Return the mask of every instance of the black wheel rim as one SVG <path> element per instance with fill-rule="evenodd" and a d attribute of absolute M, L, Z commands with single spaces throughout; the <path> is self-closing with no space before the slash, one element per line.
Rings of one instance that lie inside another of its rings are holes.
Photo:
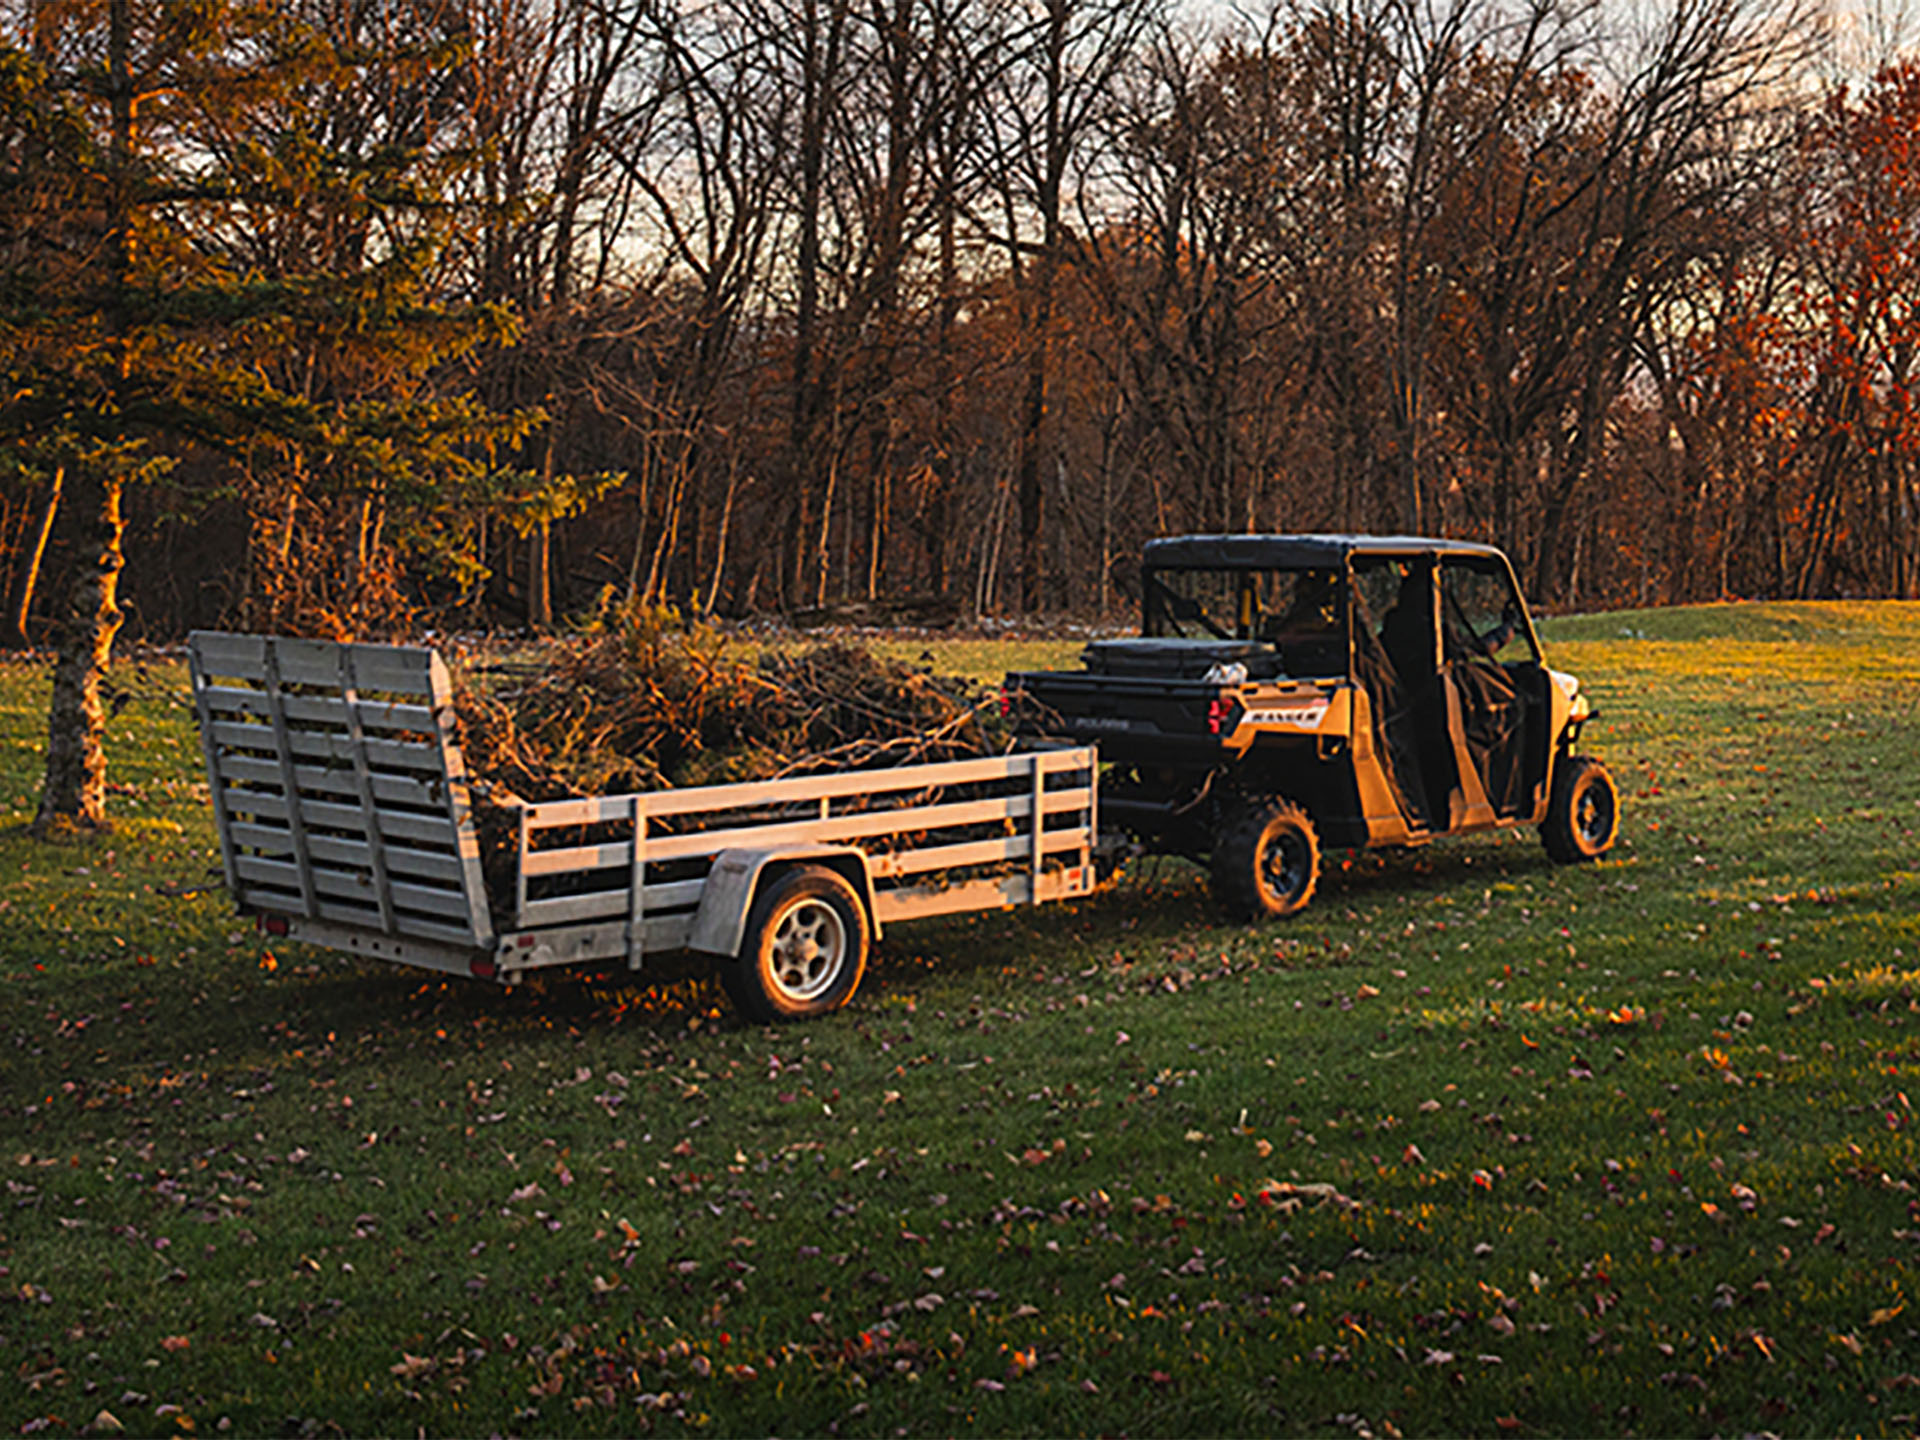
<path fill-rule="evenodd" d="M 1604 844 L 1612 827 L 1612 802 L 1603 785 L 1592 785 L 1583 790 L 1576 799 L 1574 810 L 1574 830 L 1583 844 L 1589 847 Z"/>
<path fill-rule="evenodd" d="M 1303 891 L 1308 881 L 1311 861 L 1309 848 L 1301 835 L 1290 829 L 1269 837 L 1260 857 L 1260 878 L 1266 891 L 1277 900 L 1292 901 Z"/>

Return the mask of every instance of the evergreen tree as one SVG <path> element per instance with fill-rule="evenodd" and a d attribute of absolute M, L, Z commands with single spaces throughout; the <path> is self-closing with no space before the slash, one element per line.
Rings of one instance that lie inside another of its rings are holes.
<path fill-rule="evenodd" d="M 441 395 L 434 378 L 476 345 L 510 343 L 515 326 L 502 307 L 456 307 L 434 293 L 434 264 L 455 218 L 445 197 L 464 157 L 421 124 L 391 126 L 377 146 L 328 126 L 350 96 L 397 96 L 463 41 L 447 32 L 393 49 L 248 0 L 104 0 L 104 4 L 39 9 L 24 40 L 0 42 L 0 354 L 0 444 L 15 467 L 61 481 L 65 568 L 44 788 L 35 833 L 104 825 L 101 682 L 119 624 L 123 489 L 195 457 L 195 471 L 233 480 L 267 469 L 352 499 L 364 515 L 394 513 L 403 532 L 440 507 L 490 492 L 493 454 L 522 435 L 533 416 L 495 414 L 466 394 Z"/>

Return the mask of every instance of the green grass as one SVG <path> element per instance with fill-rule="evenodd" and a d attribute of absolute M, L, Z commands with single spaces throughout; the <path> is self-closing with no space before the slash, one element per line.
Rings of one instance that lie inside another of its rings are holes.
<path fill-rule="evenodd" d="M 1574 617 L 1547 626 L 1554 662 L 1581 675 L 1603 711 L 1587 735 L 1622 783 L 1624 844 L 1599 867 L 1552 869 L 1530 834 L 1447 843 L 1413 855 L 1333 855 L 1310 913 L 1266 930 L 1221 925 L 1191 867 L 1150 863 L 1083 905 L 924 924 L 891 932 L 852 1008 L 786 1031 L 742 1027 L 691 964 L 642 989 L 584 976 L 506 992 L 263 942 L 204 889 L 215 852 L 178 671 L 154 670 L 112 728 L 119 835 L 81 848 L 26 841 L 41 741 L 44 675 L 0 670 L 0 968 L 10 999 L 1 1027 L 0 1420 L 9 1432 L 77 1433 L 105 1409 L 132 1433 L 821 1433 L 1912 1433 L 1920 1405 L 1912 1290 L 1920 1232 L 1913 1108 L 1919 1059 L 1920 606 L 1814 604 Z M 1079 647 L 978 642 L 934 652 L 951 671 L 1058 662 Z"/>

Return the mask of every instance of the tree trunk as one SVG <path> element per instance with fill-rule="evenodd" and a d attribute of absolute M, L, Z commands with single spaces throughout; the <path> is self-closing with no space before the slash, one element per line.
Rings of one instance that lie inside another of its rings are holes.
<path fill-rule="evenodd" d="M 535 634 L 546 634 L 552 627 L 551 581 L 550 576 L 551 548 L 551 522 L 543 517 L 529 538 L 528 592 L 526 624 Z M 542 471 L 543 487 L 550 492 L 553 481 L 555 466 L 555 438 L 551 426 L 548 432 Z"/>
<path fill-rule="evenodd" d="M 531 631 L 542 635 L 552 629 L 551 587 L 550 582 L 551 524 L 543 518 L 529 537 L 527 624 Z"/>
<path fill-rule="evenodd" d="M 20 567 L 8 612 L 7 631 L 0 641 L 11 648 L 27 649 L 32 645 L 27 626 L 44 556 L 59 510 L 66 468 L 60 465 L 53 472 L 38 522 L 26 538 L 19 560 Z"/>
<path fill-rule="evenodd" d="M 41 840 L 64 832 L 105 830 L 105 758 L 102 741 L 106 720 L 100 701 L 100 685 L 123 614 L 117 604 L 117 584 L 124 562 L 122 547 L 121 481 L 116 477 L 98 477 L 81 472 L 69 514 L 72 549 L 72 580 L 58 630 L 57 655 L 49 714 L 49 736 L 43 793 L 31 833 Z"/>
<path fill-rule="evenodd" d="M 59 617 L 56 661 L 49 707 L 49 738 L 42 795 L 30 832 L 37 839 L 105 829 L 105 715 L 100 704 L 100 685 L 123 614 L 117 604 L 117 583 L 123 564 L 122 477 L 110 470 L 96 473 L 82 467 L 66 509 L 70 578 L 64 613 Z M 111 124 L 109 218 L 111 280 L 109 321 L 119 342 L 120 381 L 126 383 L 130 363 L 126 306 L 135 256 L 130 185 L 134 105 L 130 60 L 132 21 L 130 0 L 112 0 L 108 13 L 107 64 Z"/>

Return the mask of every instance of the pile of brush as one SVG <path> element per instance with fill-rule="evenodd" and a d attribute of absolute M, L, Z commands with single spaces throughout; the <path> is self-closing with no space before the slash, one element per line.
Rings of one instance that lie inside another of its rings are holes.
<path fill-rule="evenodd" d="M 715 626 L 662 607 L 611 606 L 591 631 L 544 649 L 537 665 L 494 665 L 460 676 L 455 701 L 491 889 L 510 880 L 517 834 L 511 808 L 517 803 L 799 776 L 824 771 L 904 765 L 1001 753 L 1010 747 L 996 704 L 973 683 L 879 657 L 844 641 L 748 653 Z"/>

